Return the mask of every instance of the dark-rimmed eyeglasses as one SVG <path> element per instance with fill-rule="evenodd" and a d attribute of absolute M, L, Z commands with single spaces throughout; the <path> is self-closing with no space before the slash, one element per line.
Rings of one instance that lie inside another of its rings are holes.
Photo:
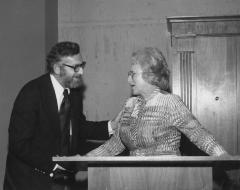
<path fill-rule="evenodd" d="M 83 70 L 86 64 L 86 63 L 84 60 L 81 64 L 77 64 L 73 66 L 71 65 L 65 64 L 61 64 L 63 65 L 73 69 L 75 73 L 76 72 L 80 72 L 78 71 L 82 68 Z"/>

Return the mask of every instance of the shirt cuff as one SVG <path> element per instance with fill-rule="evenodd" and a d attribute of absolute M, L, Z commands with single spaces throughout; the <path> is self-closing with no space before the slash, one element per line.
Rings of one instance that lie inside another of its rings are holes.
<path fill-rule="evenodd" d="M 56 163 L 53 169 L 54 172 L 56 169 L 67 170 L 61 166 L 57 164 Z"/>
<path fill-rule="evenodd" d="M 111 126 L 111 121 L 108 121 L 108 130 L 109 136 L 113 134 L 114 132 Z"/>

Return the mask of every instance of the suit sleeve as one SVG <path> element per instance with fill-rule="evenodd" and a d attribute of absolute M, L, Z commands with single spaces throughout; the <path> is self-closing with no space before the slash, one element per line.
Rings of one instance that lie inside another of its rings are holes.
<path fill-rule="evenodd" d="M 14 103 L 13 109 L 10 120 L 9 131 L 9 150 L 10 154 L 14 155 L 15 157 L 28 165 L 33 168 L 37 168 L 47 172 L 51 171 L 54 165 L 51 160 L 51 155 L 47 155 L 41 148 L 33 145 L 33 142 L 36 136 L 35 132 L 36 132 L 35 128 L 37 127 L 38 119 L 39 94 L 36 89 L 34 90 L 27 85 L 20 92 Z"/>
<path fill-rule="evenodd" d="M 87 139 L 100 140 L 105 140 L 109 139 L 108 125 L 108 121 L 87 121 L 85 116 L 81 113 L 81 124 L 82 130 L 80 131 L 84 131 L 85 135 L 85 136 Z"/>
<path fill-rule="evenodd" d="M 79 130 L 80 134 L 79 135 L 81 138 L 95 140 L 105 140 L 109 139 L 108 126 L 108 121 L 88 121 L 83 113 L 83 103 L 82 105 L 83 97 L 83 93 L 81 89 L 71 89 L 71 96 L 72 106 L 71 104 L 74 114 L 74 118 L 77 118 L 78 123 L 77 121 L 76 125 L 81 129 Z"/>

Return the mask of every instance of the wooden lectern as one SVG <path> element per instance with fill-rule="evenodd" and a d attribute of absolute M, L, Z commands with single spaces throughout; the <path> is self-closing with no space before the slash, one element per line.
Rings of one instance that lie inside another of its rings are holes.
<path fill-rule="evenodd" d="M 161 156 L 141 157 L 122 156 L 118 157 L 78 157 L 80 158 L 72 157 L 53 157 L 53 161 L 61 162 L 66 161 L 87 163 L 88 169 L 88 189 L 91 190 L 212 190 L 213 186 L 212 171 L 212 167 L 223 167 L 232 168 L 239 167 L 240 163 L 240 156 L 234 156 L 230 158 L 224 158 L 205 156 Z"/>

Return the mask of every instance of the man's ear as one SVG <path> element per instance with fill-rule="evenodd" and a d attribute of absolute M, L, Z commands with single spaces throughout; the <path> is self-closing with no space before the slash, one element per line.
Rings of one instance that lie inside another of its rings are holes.
<path fill-rule="evenodd" d="M 60 65 L 58 64 L 54 64 L 53 67 L 53 72 L 58 75 L 60 74 Z"/>

